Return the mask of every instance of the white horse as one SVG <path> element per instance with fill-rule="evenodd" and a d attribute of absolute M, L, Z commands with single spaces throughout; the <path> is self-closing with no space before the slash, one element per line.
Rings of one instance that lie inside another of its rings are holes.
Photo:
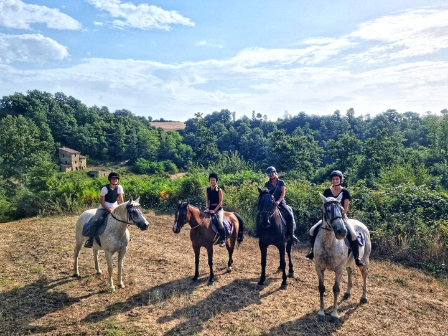
<path fill-rule="evenodd" d="M 334 299 L 333 311 L 331 314 L 331 322 L 339 322 L 337 300 L 340 290 L 340 283 L 344 268 L 347 268 L 348 278 L 348 287 L 343 299 L 349 299 L 352 283 L 352 267 L 356 267 L 352 252 L 348 256 L 349 248 L 345 243 L 344 239 L 348 233 L 343 221 L 343 209 L 340 203 L 342 197 L 342 193 L 336 198 L 331 197 L 327 198 L 320 194 L 323 203 L 322 210 L 322 225 L 316 238 L 314 249 L 315 268 L 319 279 L 320 305 L 320 309 L 318 313 L 318 318 L 321 322 L 325 320 L 323 295 L 325 291 L 324 280 L 324 273 L 327 268 L 335 272 L 335 282 L 333 287 Z M 364 239 L 364 246 L 360 246 L 359 251 L 360 256 L 363 260 L 365 265 L 358 267 L 363 279 L 363 293 L 359 303 L 368 303 L 366 283 L 368 273 L 369 259 L 371 248 L 371 241 L 369 232 L 366 226 L 358 220 L 348 219 L 356 230 L 360 232 Z"/>
<path fill-rule="evenodd" d="M 139 198 L 134 202 L 131 197 L 130 200 L 116 207 L 107 218 L 107 226 L 105 230 L 99 237 L 101 245 L 100 247 L 94 238 L 93 252 L 95 267 L 98 275 L 102 273 L 98 263 L 98 250 L 104 250 L 108 266 L 110 290 L 114 292 L 115 288 L 112 278 L 113 268 L 112 255 L 118 251 L 118 287 L 124 288 L 122 276 L 123 259 L 126 253 L 128 244 L 130 240 L 130 235 L 128 229 L 129 224 L 135 224 L 143 231 L 149 227 L 149 223 L 142 214 L 138 203 Z M 91 209 L 82 213 L 79 217 L 76 224 L 76 244 L 74 252 L 74 276 L 79 276 L 78 265 L 78 258 L 80 250 L 87 238 L 82 236 L 83 227 L 86 222 L 95 215 L 96 209 Z"/>

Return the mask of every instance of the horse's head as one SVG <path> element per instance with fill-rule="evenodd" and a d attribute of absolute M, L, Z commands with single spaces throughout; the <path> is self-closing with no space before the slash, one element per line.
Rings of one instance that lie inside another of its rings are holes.
<path fill-rule="evenodd" d="M 323 202 L 322 209 L 323 220 L 322 224 L 322 228 L 326 229 L 333 230 L 337 239 L 344 239 L 347 234 L 347 230 L 345 227 L 343 220 L 343 208 L 340 202 L 342 198 L 342 192 L 337 198 L 331 197 L 327 198 L 321 194 L 320 195 Z"/>
<path fill-rule="evenodd" d="M 175 219 L 173 228 L 173 232 L 175 233 L 179 233 L 182 227 L 187 223 L 188 219 L 188 206 L 189 206 L 188 202 L 183 202 L 179 199 L 177 208 L 175 214 Z"/>
<path fill-rule="evenodd" d="M 274 203 L 274 199 L 272 194 L 273 193 L 266 189 L 261 190 L 258 186 L 259 195 L 258 202 L 258 209 L 260 216 L 260 221 L 259 223 L 261 227 L 266 228 L 270 226 L 270 219 L 274 212 L 276 208 L 276 204 Z"/>
<path fill-rule="evenodd" d="M 149 225 L 149 223 L 143 215 L 141 209 L 141 207 L 139 203 L 139 197 L 134 201 L 131 196 L 131 198 L 125 203 L 126 205 L 126 210 L 127 222 L 133 222 L 139 228 L 143 231 L 144 230 L 148 229 Z"/>

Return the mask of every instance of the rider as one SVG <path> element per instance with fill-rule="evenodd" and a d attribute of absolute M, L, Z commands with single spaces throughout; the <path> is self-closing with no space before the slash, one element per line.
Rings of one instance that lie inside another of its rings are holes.
<path fill-rule="evenodd" d="M 330 179 L 332 184 L 331 188 L 326 188 L 322 196 L 336 198 L 342 193 L 341 205 L 343 206 L 343 219 L 344 223 L 349 231 L 351 237 L 350 244 L 355 261 L 357 266 L 362 266 L 364 265 L 363 261 L 359 258 L 359 245 L 354 228 L 348 219 L 347 214 L 351 197 L 349 191 L 340 186 L 344 179 L 342 172 L 337 170 L 331 172 Z M 311 243 L 311 249 L 306 257 L 312 260 L 314 256 L 313 249 L 316 237 L 320 228 L 321 228 L 322 220 L 321 220 L 310 229 Z"/>
<path fill-rule="evenodd" d="M 223 194 L 222 189 L 218 187 L 217 182 L 220 179 L 216 173 L 211 173 L 209 176 L 210 187 L 206 189 L 206 212 L 212 215 L 216 215 L 218 219 L 218 223 L 219 227 L 217 228 L 219 232 L 220 236 L 220 242 L 219 247 L 226 247 L 226 231 L 224 227 L 223 222 L 224 211 L 222 207 L 223 199 Z"/>
<path fill-rule="evenodd" d="M 98 219 L 102 216 L 104 216 L 112 212 L 115 207 L 124 202 L 124 192 L 122 186 L 118 184 L 120 176 L 118 172 L 112 172 L 108 175 L 108 179 L 110 183 L 102 187 L 100 195 L 100 204 L 94 216 L 91 221 L 89 236 L 89 238 L 83 247 L 90 248 L 93 246 L 93 240 L 96 234 L 98 222 Z"/>
<path fill-rule="evenodd" d="M 276 170 L 274 166 L 270 166 L 266 169 L 266 173 L 269 177 L 269 181 L 265 183 L 264 189 L 268 189 L 269 191 L 273 192 L 274 201 L 279 208 L 285 211 L 282 212 L 285 214 L 287 226 L 290 234 L 290 241 L 298 242 L 297 238 L 294 234 L 294 227 L 293 214 L 291 209 L 286 203 L 285 198 L 285 194 L 286 190 L 284 181 L 279 179 Z"/>

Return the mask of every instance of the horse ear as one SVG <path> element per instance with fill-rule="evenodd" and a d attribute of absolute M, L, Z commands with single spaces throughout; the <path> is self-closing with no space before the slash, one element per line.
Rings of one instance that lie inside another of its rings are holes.
<path fill-rule="evenodd" d="M 343 195 L 342 192 L 341 192 L 336 199 L 338 199 L 336 200 L 340 202 L 342 198 Z"/>
<path fill-rule="evenodd" d="M 132 203 L 133 201 L 133 200 L 132 196 L 131 196 L 128 202 L 128 203 Z"/>
<path fill-rule="evenodd" d="M 258 191 L 261 195 L 262 191 L 261 187 L 260 189 L 258 185 L 257 187 Z"/>
<path fill-rule="evenodd" d="M 327 198 L 320 193 L 319 194 L 323 202 L 326 203 L 328 201 Z"/>
<path fill-rule="evenodd" d="M 139 203 L 140 197 L 140 196 L 134 201 L 137 203 Z"/>

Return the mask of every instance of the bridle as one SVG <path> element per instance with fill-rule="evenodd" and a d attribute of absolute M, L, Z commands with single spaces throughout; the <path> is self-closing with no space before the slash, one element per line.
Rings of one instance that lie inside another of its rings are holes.
<path fill-rule="evenodd" d="M 125 224 L 127 224 L 128 227 L 133 223 L 137 225 L 134 219 L 133 218 L 132 212 L 134 211 L 138 211 L 141 212 L 141 207 L 139 206 L 135 206 L 131 204 L 127 204 L 126 207 L 126 215 L 127 219 L 128 220 L 124 221 L 114 216 L 113 212 L 110 213 L 110 214 L 115 220 Z"/>
<path fill-rule="evenodd" d="M 331 224 L 334 220 L 339 219 L 337 218 L 343 219 L 342 213 L 342 207 L 339 201 L 330 201 L 323 204 L 322 213 L 322 229 L 330 231 L 335 231 L 335 230 Z M 328 205 L 332 207 L 331 217 L 328 216 L 325 207 L 328 206 Z M 336 206 L 331 206 L 334 204 Z M 338 211 L 335 210 L 340 210 Z"/>
<path fill-rule="evenodd" d="M 270 219 L 274 214 L 276 209 L 278 209 L 278 206 L 276 205 L 270 208 L 272 209 L 269 210 L 259 210 L 259 213 L 260 215 L 264 214 L 268 214 L 268 219 Z M 271 199 L 273 199 L 272 196 L 271 194 Z M 261 196 L 263 196 L 262 194 Z M 270 223 L 269 224 L 270 226 Z"/>

